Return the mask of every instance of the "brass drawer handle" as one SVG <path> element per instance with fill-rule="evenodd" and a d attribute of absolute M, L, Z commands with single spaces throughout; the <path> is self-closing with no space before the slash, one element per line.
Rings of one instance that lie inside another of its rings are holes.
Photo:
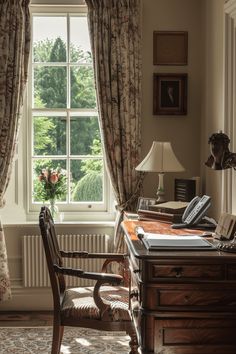
<path fill-rule="evenodd" d="M 188 303 L 190 299 L 190 297 L 186 295 L 184 298 L 185 303 Z"/>
<path fill-rule="evenodd" d="M 181 267 L 177 267 L 173 268 L 173 271 L 175 272 L 175 276 L 176 278 L 180 278 L 182 276 L 183 268 Z"/>

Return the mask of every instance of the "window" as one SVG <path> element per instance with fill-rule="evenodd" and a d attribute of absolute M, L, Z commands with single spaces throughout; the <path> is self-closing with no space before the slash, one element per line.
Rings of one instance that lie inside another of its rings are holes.
<path fill-rule="evenodd" d="M 48 168 L 55 170 L 59 168 L 66 173 L 65 190 L 57 201 L 61 210 L 66 211 L 86 210 L 103 211 L 107 210 L 108 185 L 104 165 L 94 83 L 94 78 L 89 37 L 86 13 L 64 12 L 61 6 L 58 13 L 54 7 L 53 12 L 32 12 L 32 34 L 31 65 L 29 85 L 29 104 L 30 110 L 29 114 L 30 150 L 30 167 L 31 175 L 29 183 L 29 210 L 35 210 L 39 203 L 42 204 L 42 197 L 40 193 L 40 181 L 39 176 L 42 170 Z"/>

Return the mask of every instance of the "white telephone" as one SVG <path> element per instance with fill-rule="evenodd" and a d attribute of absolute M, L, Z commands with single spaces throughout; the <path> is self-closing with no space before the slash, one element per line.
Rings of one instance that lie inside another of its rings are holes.
<path fill-rule="evenodd" d="M 172 228 L 182 228 L 198 224 L 202 219 L 206 213 L 206 212 L 209 208 L 211 204 L 211 197 L 207 196 L 208 195 L 204 195 L 201 197 L 196 196 L 195 198 L 192 199 L 192 200 L 188 205 L 186 208 L 182 217 L 182 223 L 178 224 L 174 224 L 173 223 Z"/>

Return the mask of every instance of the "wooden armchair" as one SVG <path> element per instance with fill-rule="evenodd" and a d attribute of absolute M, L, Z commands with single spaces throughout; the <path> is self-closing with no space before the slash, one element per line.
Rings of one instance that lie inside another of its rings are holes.
<path fill-rule="evenodd" d="M 64 326 L 75 326 L 110 331 L 124 331 L 131 337 L 130 344 L 130 353 L 134 354 L 138 353 L 138 347 L 136 334 L 129 310 L 129 289 L 121 285 L 123 277 L 115 274 L 109 274 L 105 273 L 108 264 L 114 262 L 124 263 L 127 256 L 120 254 L 104 253 L 89 253 L 85 251 L 67 252 L 60 250 L 55 231 L 54 223 L 48 207 L 41 207 L 39 218 L 39 224 L 43 241 L 52 290 L 54 306 L 53 334 L 51 354 L 59 354 L 63 335 Z M 63 267 L 63 257 L 76 258 L 105 258 L 101 273 L 87 272 L 81 269 L 76 269 Z M 95 287 L 89 287 L 67 288 L 66 285 L 64 275 L 76 276 L 76 277 L 96 280 Z"/>

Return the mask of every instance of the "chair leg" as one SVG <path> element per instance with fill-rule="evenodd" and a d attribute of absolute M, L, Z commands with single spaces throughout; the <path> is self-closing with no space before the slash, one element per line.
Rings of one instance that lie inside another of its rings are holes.
<path fill-rule="evenodd" d="M 60 326 L 60 337 L 59 348 L 59 352 L 60 354 L 60 349 L 61 345 L 64 332 L 64 326 Z"/>
<path fill-rule="evenodd" d="M 129 333 L 129 335 L 131 339 L 129 343 L 130 349 L 131 349 L 129 353 L 130 354 L 137 354 L 139 353 L 138 350 L 139 345 L 138 344 L 137 336 L 135 330 L 133 330 L 133 331 Z"/>
<path fill-rule="evenodd" d="M 53 328 L 53 334 L 52 345 L 51 354 L 60 354 L 60 349 L 62 336 L 61 333 L 63 334 L 63 329 L 61 332 L 61 327 L 57 320 L 54 319 Z"/>

